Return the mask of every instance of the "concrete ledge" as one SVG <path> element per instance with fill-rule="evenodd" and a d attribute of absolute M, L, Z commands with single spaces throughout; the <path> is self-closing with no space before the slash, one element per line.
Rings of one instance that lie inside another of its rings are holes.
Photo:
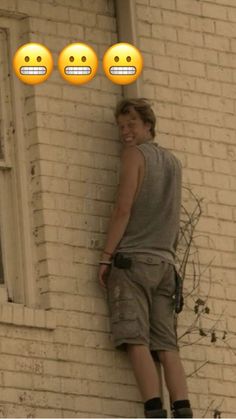
<path fill-rule="evenodd" d="M 56 316 L 53 312 L 41 309 L 36 309 L 27 307 L 22 304 L 10 303 L 0 304 L 0 324 L 2 323 L 14 325 L 27 327 L 40 328 L 50 330 L 54 330 L 56 327 Z"/>

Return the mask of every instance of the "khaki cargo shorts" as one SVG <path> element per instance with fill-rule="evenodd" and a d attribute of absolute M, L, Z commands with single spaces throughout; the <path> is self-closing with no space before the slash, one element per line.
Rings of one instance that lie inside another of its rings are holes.
<path fill-rule="evenodd" d="M 132 258 L 132 267 L 123 269 L 117 267 L 112 264 L 107 280 L 107 293 L 111 327 L 112 337 L 115 346 L 120 349 L 125 349 L 125 344 L 143 344 L 148 346 L 151 351 L 164 350 L 178 350 L 174 312 L 174 305 L 173 296 L 175 292 L 175 267 L 158 256 L 147 255 L 143 254 L 130 254 L 121 252 L 125 256 Z"/>

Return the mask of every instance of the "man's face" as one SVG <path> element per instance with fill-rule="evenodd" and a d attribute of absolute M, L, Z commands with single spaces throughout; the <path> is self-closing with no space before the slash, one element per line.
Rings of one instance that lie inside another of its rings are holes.
<path fill-rule="evenodd" d="M 120 135 L 121 141 L 124 146 L 137 145 L 145 142 L 151 138 L 150 129 L 150 123 L 144 123 L 140 117 L 138 112 L 137 112 L 131 107 L 129 113 L 119 115 L 117 119 L 117 123 Z"/>

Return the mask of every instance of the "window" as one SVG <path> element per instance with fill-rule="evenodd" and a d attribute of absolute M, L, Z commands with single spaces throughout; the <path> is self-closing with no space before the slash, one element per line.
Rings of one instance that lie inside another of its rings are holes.
<path fill-rule="evenodd" d="M 18 34 L 19 29 L 22 24 L 20 20 L 1 17 L 0 22 L 0 302 L 7 302 L 22 303 L 28 306 L 35 307 L 35 283 L 33 274 L 32 241 L 32 228 L 30 224 L 30 209 L 28 204 L 27 171 L 25 153 L 25 142 L 23 129 L 22 106 L 22 99 L 24 88 L 19 81 L 14 79 L 12 65 L 12 58 L 16 50 L 22 43 Z"/>

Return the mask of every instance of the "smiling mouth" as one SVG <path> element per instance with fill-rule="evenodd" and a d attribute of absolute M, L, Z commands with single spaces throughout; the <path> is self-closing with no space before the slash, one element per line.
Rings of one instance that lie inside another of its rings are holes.
<path fill-rule="evenodd" d="M 112 75 L 134 75 L 136 72 L 136 67 L 132 66 L 111 66 L 109 70 Z"/>
<path fill-rule="evenodd" d="M 24 66 L 20 67 L 20 74 L 25 75 L 45 75 L 47 71 L 47 68 L 44 66 Z"/>
<path fill-rule="evenodd" d="M 91 67 L 87 66 L 69 66 L 65 67 L 65 74 L 68 75 L 87 75 L 91 74 Z"/>

